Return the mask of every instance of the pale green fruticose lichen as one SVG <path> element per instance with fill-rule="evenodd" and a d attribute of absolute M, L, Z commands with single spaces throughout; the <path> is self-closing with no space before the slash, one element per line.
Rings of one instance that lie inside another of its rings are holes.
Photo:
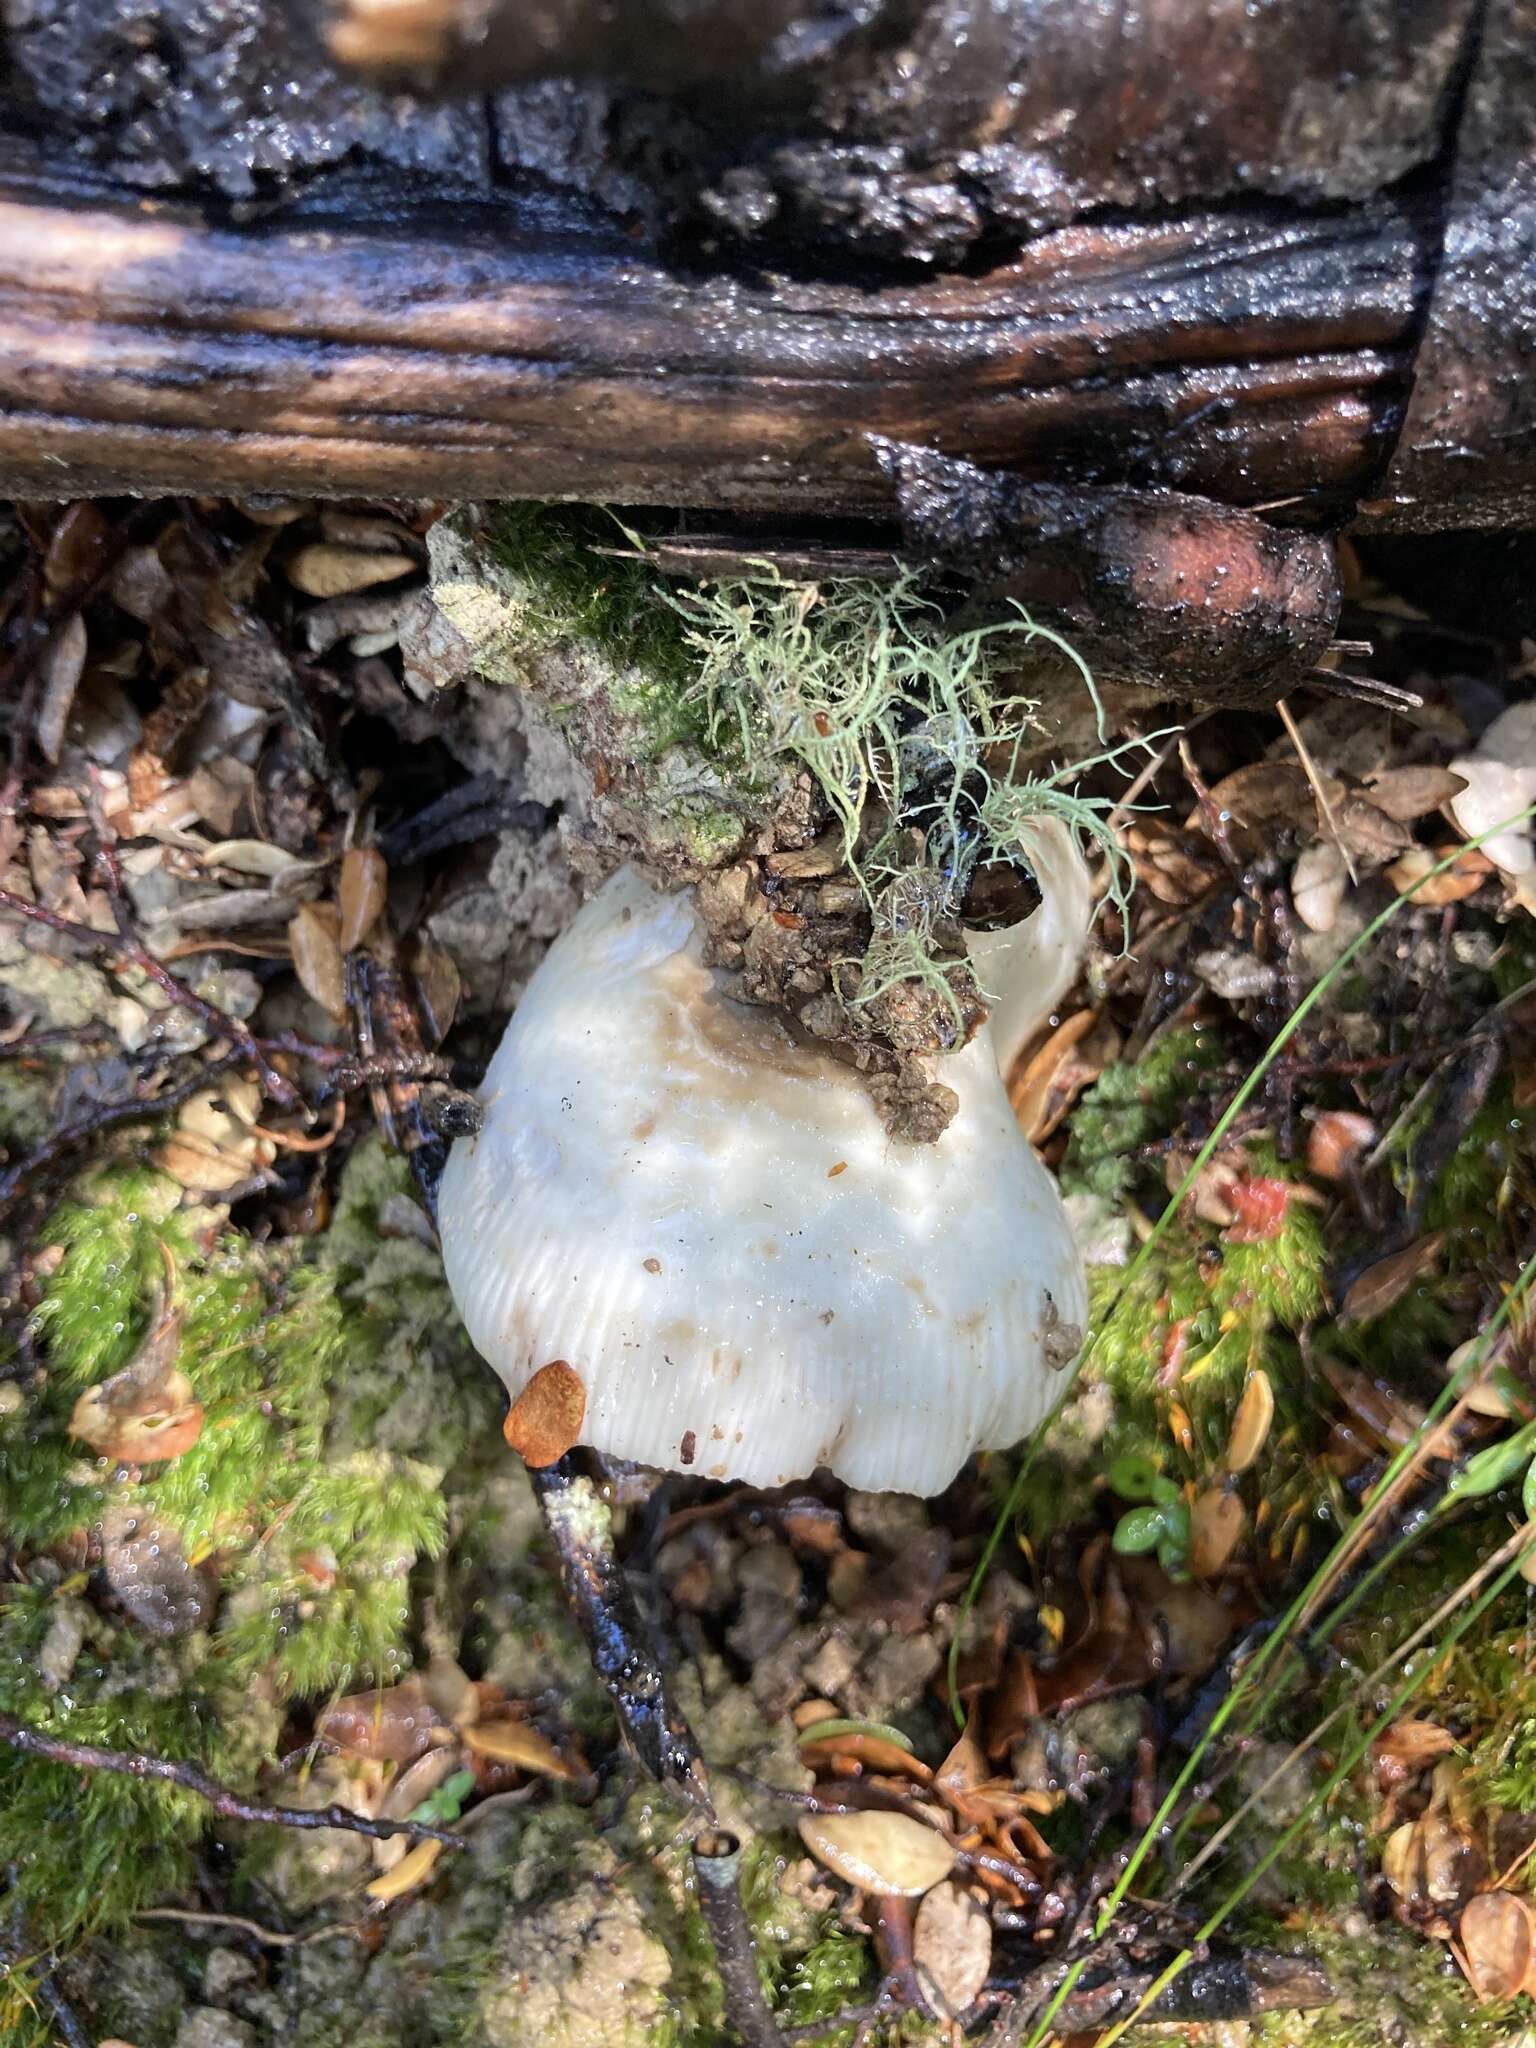
<path fill-rule="evenodd" d="M 1128 870 L 1105 820 L 1110 801 L 1076 793 L 1084 763 L 1041 775 L 1025 772 L 1041 738 L 1022 672 L 1066 674 L 1093 693 L 1092 677 L 1064 643 L 1023 615 L 958 633 L 915 575 L 788 581 L 769 567 L 691 585 L 664 580 L 625 531 L 591 512 L 525 506 L 457 514 L 430 538 L 435 602 L 464 635 L 480 672 L 521 685 L 590 773 L 594 795 L 586 824 L 567 828 L 572 857 L 598 873 L 631 859 L 660 881 L 747 880 L 702 910 L 723 967 L 742 968 L 745 998 L 782 1007 L 815 1036 L 844 1043 L 886 1090 L 891 1129 L 938 1134 L 937 1076 L 915 1064 L 965 1043 L 985 1008 L 961 929 L 973 879 L 988 868 L 1028 871 L 1032 823 L 1050 816 L 1094 842 L 1105 857 L 1109 891 L 1123 907 Z M 777 853 L 801 854 L 816 841 L 813 880 L 786 897 L 782 870 L 752 865 Z M 780 913 L 768 945 L 753 927 L 767 908 Z"/>
<path fill-rule="evenodd" d="M 702 710 L 691 701 L 679 635 L 662 598 L 627 564 L 610 564 L 595 556 L 579 533 L 566 533 L 559 513 L 519 507 L 484 514 L 469 507 L 434 526 L 429 537 L 432 595 L 439 609 L 463 637 L 479 675 L 523 690 L 593 776 L 591 834 L 605 859 L 635 858 L 663 875 L 693 878 L 736 854 L 762 827 L 787 790 L 787 777 L 762 776 L 708 741 Z"/>

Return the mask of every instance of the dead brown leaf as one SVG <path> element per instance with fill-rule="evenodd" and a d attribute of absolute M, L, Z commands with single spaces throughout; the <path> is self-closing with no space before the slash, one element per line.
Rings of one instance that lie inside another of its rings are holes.
<path fill-rule="evenodd" d="M 1367 780 L 1363 790 L 1370 802 L 1391 820 L 1409 823 L 1440 808 L 1466 786 L 1465 778 L 1444 767 L 1424 765 L 1388 769 Z"/>
<path fill-rule="evenodd" d="M 1337 1320 L 1341 1328 L 1377 1319 L 1398 1302 L 1420 1278 L 1433 1269 L 1446 1239 L 1442 1231 L 1423 1236 L 1402 1250 L 1374 1263 L 1363 1271 L 1349 1287 L 1340 1305 Z"/>
<path fill-rule="evenodd" d="M 1221 779 L 1208 792 L 1211 805 L 1217 812 L 1226 814 L 1228 835 L 1240 853 L 1260 846 L 1266 829 L 1281 824 L 1292 825 L 1311 814 L 1314 806 L 1312 789 L 1304 769 L 1296 762 L 1262 760 L 1246 764 Z M 1204 807 L 1197 803 L 1184 821 L 1185 831 L 1209 833 L 1209 821 Z M 1343 795 L 1342 785 L 1330 779 L 1322 784 L 1331 803 Z"/>
<path fill-rule="evenodd" d="M 1190 1568 L 1196 1578 L 1211 1578 L 1227 1564 L 1241 1539 L 1246 1523 L 1245 1511 L 1235 1492 L 1221 1487 L 1212 1487 L 1198 1495 L 1190 1510 Z"/>
<path fill-rule="evenodd" d="M 47 598 L 54 601 L 90 580 L 99 568 L 111 536 L 111 524 L 99 505 L 92 499 L 83 499 L 66 506 L 53 527 L 43 559 L 43 584 Z"/>
<path fill-rule="evenodd" d="M 933 1888 L 920 1903 L 915 1924 L 913 1954 L 920 1984 L 928 2004 L 940 2018 L 955 2021 L 972 2005 L 985 1985 L 991 1967 L 992 1945 L 991 1918 L 981 1901 L 951 1880 Z"/>
<path fill-rule="evenodd" d="M 511 1405 L 502 1427 L 506 1442 L 532 1467 L 542 1468 L 554 1463 L 579 1441 L 585 1413 L 586 1396 L 583 1381 L 567 1361 L 555 1359 L 536 1371 Z"/>
<path fill-rule="evenodd" d="M 1334 820 L 1340 843 L 1358 863 L 1368 867 L 1380 866 L 1411 845 L 1413 836 L 1406 826 L 1394 820 L 1359 792 L 1350 791 L 1334 804 Z"/>
<path fill-rule="evenodd" d="M 453 1732 L 431 1704 L 423 1678 L 414 1673 L 393 1687 L 369 1690 L 337 1700 L 319 1715 L 315 1730 L 320 1739 L 358 1757 L 401 1765 L 410 1763 Z"/>
<path fill-rule="evenodd" d="M 332 598 L 400 579 L 416 572 L 418 564 L 414 556 L 397 550 L 385 551 L 317 541 L 299 549 L 284 565 L 288 580 L 303 594 L 318 598 Z"/>
<path fill-rule="evenodd" d="M 62 753 L 67 725 L 84 667 L 87 650 L 87 632 L 82 616 L 77 611 L 55 635 L 40 665 L 42 688 L 36 723 L 37 745 L 50 765 L 56 765 Z"/>
<path fill-rule="evenodd" d="M 342 860 L 338 892 L 340 908 L 339 946 L 343 954 L 353 951 L 369 933 L 383 909 L 388 885 L 388 870 L 382 854 L 375 847 L 353 847 L 348 849 Z"/>
<path fill-rule="evenodd" d="M 176 1366 L 183 1320 L 179 1310 L 169 1306 L 155 1323 L 132 1362 L 110 1378 L 86 1390 L 76 1401 L 69 1423 L 70 1435 L 90 1445 L 99 1455 L 122 1462 L 139 1464 L 167 1462 L 180 1456 L 200 1439 L 205 1414 L 185 1373 Z"/>
<path fill-rule="evenodd" d="M 331 905 L 303 904 L 288 924 L 288 935 L 295 971 L 302 987 L 334 1021 L 343 1022 L 347 1016 L 346 977 L 339 937 L 339 917 Z"/>
<path fill-rule="evenodd" d="M 1459 1958 L 1468 1981 L 1480 2001 L 1506 2000 L 1529 1988 L 1536 1959 L 1536 1918 L 1528 1899 L 1502 1890 L 1482 1893 L 1469 1900 L 1461 1914 L 1458 1932 Z"/>
<path fill-rule="evenodd" d="M 1010 1102 L 1020 1126 L 1033 1144 L 1042 1145 L 1055 1131 L 1083 1091 L 1098 1079 L 1120 1051 L 1121 1036 L 1104 1013 L 1084 1010 L 1065 1020 L 1033 1053 L 1015 1065 L 1009 1085 Z"/>

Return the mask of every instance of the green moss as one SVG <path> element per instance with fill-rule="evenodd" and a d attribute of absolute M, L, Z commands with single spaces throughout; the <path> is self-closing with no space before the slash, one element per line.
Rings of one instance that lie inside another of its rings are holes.
<path fill-rule="evenodd" d="M 62 1948 L 96 1927 L 121 1923 L 140 1906 L 186 1882 L 189 1854 L 206 1821 L 206 1809 L 187 1792 L 104 1773 L 89 1772 L 0 1753 L 0 1862 L 16 1871 L 16 1896 L 34 1941 Z M 92 1628 L 64 1690 L 50 1691 L 39 1666 L 60 1595 L 50 1585 L 11 1586 L 0 1612 L 0 1707 L 49 1732 L 75 1741 L 182 1757 L 216 1770 L 228 1764 L 233 1744 L 225 1738 L 212 1694 L 198 1679 L 186 1649 L 176 1655 L 104 1623 Z"/>
<path fill-rule="evenodd" d="M 411 1570 L 443 1547 L 449 1526 L 443 1467 L 408 1453 L 420 1444 L 358 1447 L 351 1416 L 377 1363 L 408 1342 L 413 1316 L 454 1333 L 440 1279 L 370 1299 L 366 1272 L 293 1247 L 273 1251 L 216 1233 L 209 1218 L 173 1207 L 180 1191 L 158 1174 L 116 1168 L 96 1175 L 54 1216 L 44 1235 L 60 1254 L 35 1321 L 48 1372 L 0 1422 L 0 1484 L 8 1539 L 25 1568 L 0 1605 L 0 1707 L 69 1738 L 185 1759 L 238 1786 L 267 1755 L 280 1703 L 396 1676 L 408 1659 Z M 206 1810 L 175 1789 L 6 1758 L 0 1806 L 0 1863 L 16 1860 L 28 1914 L 40 1936 L 61 1944 L 183 1884 Z M 54 1692 L 38 1676 L 38 1659 L 63 1602 L 83 1588 L 48 1556 L 79 1557 L 108 1497 L 156 1518 L 218 1578 L 221 1597 L 215 1631 L 161 1643 L 76 1601 L 90 1621 L 74 1665 Z M 205 1412 L 199 1439 L 177 1459 L 141 1468 L 113 1468 L 67 1436 L 75 1396 L 129 1363 L 163 1300 L 162 1242 L 175 1264 L 174 1300 L 182 1315 L 178 1360 Z M 414 1356 L 419 1377 L 435 1381 L 439 1356 L 425 1342 Z M 428 1393 L 424 1406 L 440 1433 L 455 1404 Z"/>
<path fill-rule="evenodd" d="M 1270 2048 L 1426 2048 L 1429 2043 L 1455 2043 L 1457 2048 L 1500 2048 L 1518 2038 L 1533 2014 L 1529 1999 L 1478 2004 L 1443 1945 L 1389 1923 L 1364 1927 L 1356 1916 L 1339 1913 L 1272 1930 L 1273 1946 L 1303 1948 L 1320 1960 L 1338 1994 L 1335 2005 L 1313 2012 L 1268 2014 L 1254 2024 L 1252 2039 Z M 1137 2037 L 1149 2043 L 1156 2037 L 1149 2033 Z"/>
<path fill-rule="evenodd" d="M 1275 1236 L 1256 1243 L 1232 1243 L 1227 1234 L 1184 1213 L 1168 1228 L 1154 1257 L 1126 1287 L 1120 1268 L 1098 1269 L 1092 1277 L 1096 1302 L 1113 1301 L 1094 1323 L 1096 1336 L 1085 1373 L 1112 1398 L 1115 1419 L 1105 1446 L 1106 1457 L 1154 1441 L 1173 1476 L 1198 1481 L 1220 1467 L 1238 1398 L 1252 1370 L 1264 1369 L 1276 1396 L 1278 1414 L 1266 1455 L 1266 1491 L 1273 1505 L 1287 1459 L 1287 1437 L 1306 1432 L 1313 1409 L 1293 1334 L 1324 1305 L 1325 1248 L 1316 1210 L 1293 1199 Z M 1263 1146 L 1246 1153 L 1253 1172 L 1281 1179 L 1280 1163 Z"/>
<path fill-rule="evenodd" d="M 640 671 L 630 690 L 654 690 L 661 681 L 683 682 L 689 670 L 680 619 L 665 604 L 661 577 L 644 561 L 595 552 L 632 547 L 639 538 L 613 515 L 595 507 L 511 502 L 497 505 L 489 519 L 486 538 L 493 558 L 522 586 L 522 631 L 530 654 L 571 638 L 588 643 L 617 663 Z M 642 719 L 656 708 L 656 698 L 628 707 Z"/>
<path fill-rule="evenodd" d="M 1452 1270 L 1473 1266 L 1513 1246 L 1536 1197 L 1536 1177 L 1533 1173 L 1530 1120 L 1514 1109 L 1511 1083 L 1504 1078 L 1497 1083 L 1446 1164 L 1427 1188 L 1416 1188 L 1411 1148 L 1401 1153 L 1397 1176 L 1407 1199 L 1421 1192 L 1425 1228 L 1452 1233 L 1446 1249 Z"/>
<path fill-rule="evenodd" d="M 1129 1191 L 1136 1176 L 1135 1151 L 1177 1128 L 1192 1088 L 1221 1062 L 1222 1049 L 1217 1034 L 1194 1027 L 1164 1033 L 1141 1061 L 1117 1061 L 1111 1064 L 1074 1107 L 1069 1144 L 1059 1176 L 1064 1193 L 1090 1193 L 1114 1203 Z"/>
<path fill-rule="evenodd" d="M 868 1942 L 829 1916 L 815 1942 L 791 1965 L 778 1996 L 782 2023 L 791 2027 L 819 2026 L 872 1993 L 875 1975 Z M 828 2048 L 844 2048 L 853 2039 L 853 2027 L 828 2027 L 822 2038 Z"/>

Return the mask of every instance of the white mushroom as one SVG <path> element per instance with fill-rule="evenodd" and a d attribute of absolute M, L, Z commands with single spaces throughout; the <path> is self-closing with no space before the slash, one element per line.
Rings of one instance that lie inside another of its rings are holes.
<path fill-rule="evenodd" d="M 1516 899 L 1527 909 L 1536 909 L 1536 853 L 1529 819 L 1502 831 L 1492 832 L 1536 800 L 1536 699 L 1511 705 L 1487 727 L 1473 752 L 1450 763 L 1453 772 L 1465 779 L 1466 786 L 1450 799 L 1449 807 L 1458 827 L 1471 839 L 1490 832 L 1481 849 L 1504 874 Z"/>
<path fill-rule="evenodd" d="M 612 876 L 556 943 L 528 987 L 486 1076 L 484 1129 L 455 1145 L 441 1184 L 439 1215 L 448 1280 L 473 1341 L 522 1404 L 550 1404 L 561 1421 L 541 1463 L 575 1440 L 644 1464 L 773 1486 L 825 1466 L 861 1489 L 940 1492 L 973 1451 L 1016 1443 L 1048 1413 L 1082 1338 L 1086 1281 L 1055 1183 L 1016 1126 L 999 1072 L 1073 979 L 1092 908 L 1086 869 L 1071 833 L 1056 821 L 1039 821 L 1025 851 L 1042 889 L 1042 906 L 1018 927 L 972 939 L 977 978 L 997 1000 L 995 1018 L 941 1068 L 960 1105 L 945 1135 L 930 1145 L 889 1138 L 860 1075 L 826 1051 L 797 1041 L 772 1012 L 731 1001 L 703 959 L 704 934 L 687 893 L 659 895 L 628 869 Z"/>

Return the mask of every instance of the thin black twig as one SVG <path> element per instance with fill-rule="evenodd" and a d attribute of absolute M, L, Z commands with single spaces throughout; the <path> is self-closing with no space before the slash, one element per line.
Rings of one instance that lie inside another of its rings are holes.
<path fill-rule="evenodd" d="M 199 995 L 155 957 L 139 939 L 118 929 L 105 934 L 0 886 L 0 912 L 46 928 L 93 951 L 114 956 L 139 970 L 177 1006 L 192 1012 L 212 1034 L 236 1045 L 255 1069 L 267 1096 L 285 1107 L 298 1106 L 300 1099 L 293 1085 L 276 1072 L 248 1027 Z"/>
<path fill-rule="evenodd" d="M 311 1811 L 249 1802 L 212 1779 L 194 1765 L 132 1752 L 120 1752 L 50 1736 L 8 1714 L 0 1714 L 0 1742 L 29 1755 L 84 1770 L 101 1770 L 138 1779 L 177 1785 L 205 1801 L 219 1817 L 246 1822 L 274 1824 L 304 1830 L 339 1829 L 382 1840 L 402 1835 L 412 1841 L 432 1839 L 453 1847 L 465 1846 L 462 1835 L 426 1822 L 370 1818 L 335 1804 Z"/>
<path fill-rule="evenodd" d="M 125 1123 L 159 1119 L 205 1090 L 217 1075 L 246 1063 L 243 1052 L 230 1052 L 201 1066 L 193 1076 L 155 1096 L 131 1097 L 118 1102 L 99 1105 L 60 1127 L 0 1176 L 0 1218 L 7 1214 L 13 1203 L 27 1191 L 30 1183 L 50 1168 L 62 1155 Z"/>
<path fill-rule="evenodd" d="M 692 1848 L 700 1909 L 711 1938 L 724 1997 L 727 2022 L 745 2048 L 782 2048 L 782 2041 L 762 1992 L 752 1934 L 747 1921 L 740 1890 L 741 1843 L 734 1835 L 718 1830 L 699 1835 Z"/>
<path fill-rule="evenodd" d="M 671 1690 L 615 1551 L 610 1513 L 591 1477 L 570 1453 L 548 1467 L 528 1470 L 535 1494 L 556 1550 L 565 1596 L 587 1643 L 595 1671 L 613 1701 L 622 1728 L 649 1772 L 712 1819 L 705 1769 L 691 1730 L 671 1696 Z"/>

